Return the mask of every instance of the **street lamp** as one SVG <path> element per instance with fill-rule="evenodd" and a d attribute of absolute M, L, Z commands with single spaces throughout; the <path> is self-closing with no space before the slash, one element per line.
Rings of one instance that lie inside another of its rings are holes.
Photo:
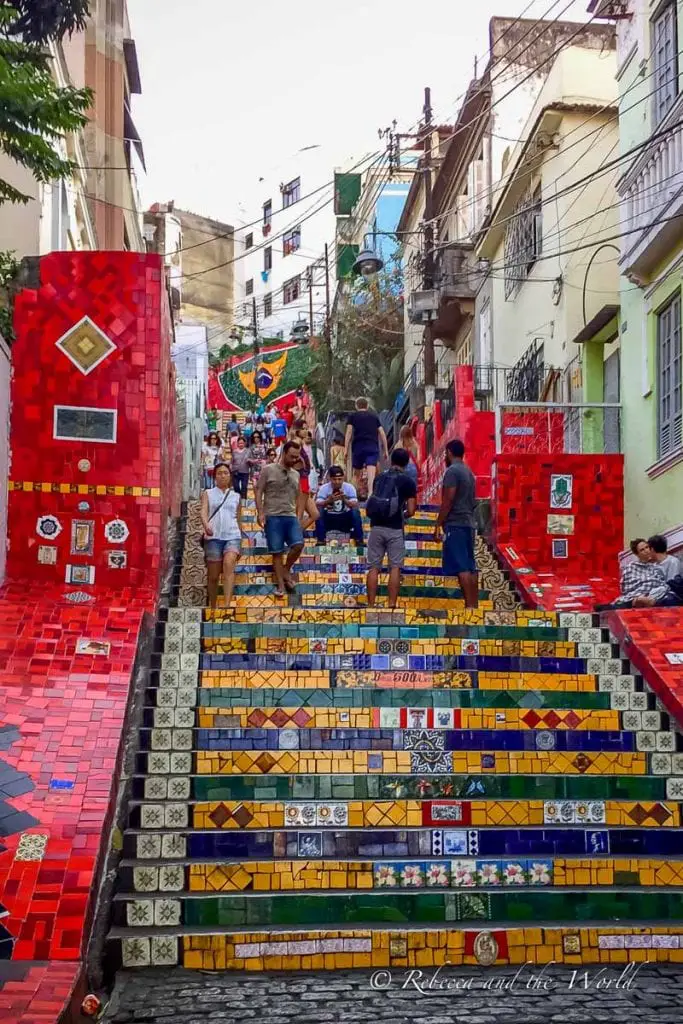
<path fill-rule="evenodd" d="M 291 330 L 290 341 L 305 342 L 309 340 L 310 331 L 308 321 L 301 315 L 294 323 Z"/>
<path fill-rule="evenodd" d="M 374 250 L 368 249 L 364 249 L 359 255 L 355 261 L 352 268 L 354 275 L 360 274 L 365 277 L 371 277 L 377 274 L 384 266 L 384 262 Z"/>

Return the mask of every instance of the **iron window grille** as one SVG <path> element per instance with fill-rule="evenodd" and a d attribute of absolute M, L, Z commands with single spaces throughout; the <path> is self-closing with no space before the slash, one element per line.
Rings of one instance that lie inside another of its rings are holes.
<path fill-rule="evenodd" d="M 253 233 L 248 233 L 245 238 L 245 249 L 247 250 L 252 248 L 254 244 L 254 238 Z"/>
<path fill-rule="evenodd" d="M 252 295 L 254 291 L 254 282 L 253 278 L 246 280 L 245 286 L 245 294 L 248 296 Z"/>
<path fill-rule="evenodd" d="M 518 203 L 506 229 L 504 247 L 504 291 L 506 299 L 514 298 L 542 252 L 542 197 L 540 185 L 532 192 L 528 192 Z"/>
<path fill-rule="evenodd" d="M 544 345 L 534 342 L 525 352 L 512 369 L 506 372 L 506 388 L 507 400 L 511 402 L 539 402 L 541 392 L 546 374 L 544 363 Z"/>
<path fill-rule="evenodd" d="M 272 295 L 273 294 L 269 293 L 264 296 L 263 301 L 263 314 L 265 318 L 270 317 L 273 311 L 273 302 Z"/>
<path fill-rule="evenodd" d="M 264 249 L 264 261 L 263 268 L 266 273 L 272 270 L 273 262 L 273 255 L 272 248 L 273 247 L 269 246 Z"/>
<path fill-rule="evenodd" d="M 272 201 L 268 200 L 263 206 L 263 226 L 270 226 L 272 221 Z"/>

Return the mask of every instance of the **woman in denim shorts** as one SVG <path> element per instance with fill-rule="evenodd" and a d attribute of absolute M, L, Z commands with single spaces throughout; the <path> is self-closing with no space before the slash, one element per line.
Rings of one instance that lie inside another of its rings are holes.
<path fill-rule="evenodd" d="M 223 574 L 223 590 L 225 606 L 232 604 L 235 581 L 235 568 L 241 556 L 242 537 L 241 524 L 241 497 L 233 488 L 230 467 L 225 464 L 218 464 L 215 469 L 215 485 L 202 493 L 200 514 L 204 532 L 204 549 L 207 569 L 209 607 L 216 608 L 219 577 Z"/>

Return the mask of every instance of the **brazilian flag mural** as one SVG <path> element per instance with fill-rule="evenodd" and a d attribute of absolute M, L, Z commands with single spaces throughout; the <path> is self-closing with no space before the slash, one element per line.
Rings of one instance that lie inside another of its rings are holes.
<path fill-rule="evenodd" d="M 263 346 L 257 365 L 253 355 L 231 357 L 222 365 L 209 371 L 209 407 L 232 411 L 240 410 L 249 411 L 253 410 L 258 399 L 266 405 L 283 399 L 305 383 L 311 368 L 311 357 L 308 345 L 276 344 Z"/>

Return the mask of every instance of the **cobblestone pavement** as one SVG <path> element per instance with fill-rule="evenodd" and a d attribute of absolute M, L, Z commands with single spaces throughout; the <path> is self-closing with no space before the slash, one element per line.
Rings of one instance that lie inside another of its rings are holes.
<path fill-rule="evenodd" d="M 361 1024 L 371 1021 L 390 1024 L 596 1024 L 603 1021 L 624 1024 L 676 1024 L 683 1016 L 683 967 L 642 964 L 625 970 L 610 965 L 606 969 L 553 966 L 543 970 L 530 966 L 520 969 L 443 968 L 438 972 L 400 969 L 366 972 L 239 974 L 157 969 L 120 973 L 103 1021 L 109 1024 L 135 1024 L 142 1021 L 163 1024 L 206 1024 L 210 1021 L 240 1022 L 257 1021 L 266 1024 Z"/>

